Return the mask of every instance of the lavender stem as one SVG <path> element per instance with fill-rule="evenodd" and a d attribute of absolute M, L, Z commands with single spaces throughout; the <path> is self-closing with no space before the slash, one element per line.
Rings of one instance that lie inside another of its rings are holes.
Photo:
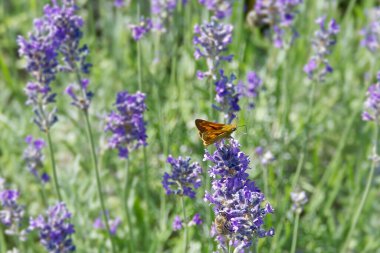
<path fill-rule="evenodd" d="M 56 190 L 58 196 L 59 202 L 62 202 L 62 199 L 59 187 L 57 172 L 55 160 L 55 158 L 53 146 L 50 133 L 50 129 L 46 129 L 46 134 L 48 141 L 49 150 L 51 161 L 53 172 L 53 177 L 54 183 Z"/>

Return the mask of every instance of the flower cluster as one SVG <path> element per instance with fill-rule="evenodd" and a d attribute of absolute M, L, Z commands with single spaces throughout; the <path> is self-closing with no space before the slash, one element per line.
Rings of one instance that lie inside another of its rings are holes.
<path fill-rule="evenodd" d="M 146 139 L 147 139 L 144 117 L 143 113 L 146 111 L 145 98 L 145 94 L 140 92 L 134 94 L 130 94 L 126 91 L 117 93 L 115 104 L 117 111 L 112 111 L 106 118 L 106 124 L 105 131 L 113 133 L 108 142 L 109 148 L 117 148 L 119 152 L 119 156 L 123 158 L 128 158 L 130 148 L 131 149 L 137 149 L 138 147 L 147 145 Z"/>
<path fill-rule="evenodd" d="M 5 234 L 10 235 L 18 236 L 21 241 L 25 240 L 27 232 L 26 230 L 20 230 L 24 216 L 24 207 L 18 204 L 17 201 L 20 193 L 16 190 L 6 189 L 4 186 L 5 183 L 3 178 L 0 178 L 0 222 L 6 227 Z"/>
<path fill-rule="evenodd" d="M 367 12 L 367 16 L 369 17 L 370 21 L 368 25 L 362 29 L 361 34 L 363 37 L 362 42 L 361 40 L 361 45 L 365 47 L 370 51 L 372 52 L 376 52 L 380 47 L 380 8 L 378 7 Z"/>
<path fill-rule="evenodd" d="M 379 120 L 380 112 L 380 72 L 378 72 L 377 77 L 377 83 L 374 84 L 369 87 L 367 93 L 367 98 L 364 105 L 365 109 L 365 110 L 362 114 L 362 119 L 366 121 L 373 121 L 377 122 Z"/>
<path fill-rule="evenodd" d="M 254 182 L 248 179 L 249 159 L 240 149 L 238 141 L 232 140 L 229 142 L 220 142 L 216 144 L 216 150 L 212 155 L 206 150 L 204 159 L 209 161 L 214 165 L 209 167 L 209 173 L 212 179 L 212 188 L 211 192 L 206 192 L 204 199 L 214 206 L 214 210 L 216 218 L 214 224 L 220 247 L 225 249 L 226 245 L 227 240 L 238 249 L 242 249 L 250 246 L 254 238 L 259 238 L 267 236 L 274 236 L 274 231 L 271 227 L 268 231 L 263 229 L 264 217 L 269 213 L 274 213 L 271 205 L 267 203 L 262 207 L 265 199 L 264 194 L 256 187 Z"/>
<path fill-rule="evenodd" d="M 200 26 L 195 24 L 194 31 L 195 35 L 193 39 L 193 43 L 195 46 L 195 51 L 194 55 L 195 59 L 205 58 L 208 66 L 208 71 L 204 72 L 198 71 L 197 75 L 199 79 L 203 79 L 205 77 L 210 77 L 214 79 L 216 78 L 216 74 L 218 67 L 222 61 L 228 61 L 228 62 L 232 60 L 233 55 L 226 55 L 222 54 L 227 50 L 228 45 L 232 42 L 232 36 L 233 26 L 231 25 L 218 23 L 218 22 L 214 17 L 210 23 L 205 23 Z"/>
<path fill-rule="evenodd" d="M 172 225 L 173 231 L 177 231 L 182 229 L 184 227 L 183 220 L 177 215 L 176 215 L 173 221 Z M 200 214 L 196 213 L 190 221 L 185 225 L 190 226 L 195 226 L 200 225 L 204 222 L 203 221 L 200 216 Z"/>
<path fill-rule="evenodd" d="M 296 192 L 291 192 L 291 199 L 293 203 L 292 207 L 292 211 L 297 213 L 301 213 L 303 209 L 303 207 L 308 201 L 308 199 L 306 193 L 303 191 L 294 191 Z"/>
<path fill-rule="evenodd" d="M 246 83 L 240 81 L 237 88 L 238 92 L 241 97 L 246 97 L 250 99 L 249 104 L 249 108 L 253 109 L 255 106 L 254 100 L 259 94 L 259 90 L 262 86 L 262 82 L 261 78 L 254 72 L 252 71 L 247 73 L 247 79 Z"/>
<path fill-rule="evenodd" d="M 199 0 L 199 3 L 203 5 L 209 10 L 213 12 L 215 17 L 219 19 L 223 19 L 226 17 L 230 16 L 232 12 L 232 7 L 234 0 Z"/>
<path fill-rule="evenodd" d="M 272 29 L 274 47 L 283 48 L 287 39 L 283 37 L 290 33 L 291 38 L 290 42 L 298 35 L 294 28 L 294 22 L 297 11 L 296 10 L 297 6 L 301 4 L 303 0 L 257 0 L 255 4 L 254 9 L 250 12 L 249 17 L 254 17 L 254 22 L 263 25 L 269 25 Z"/>
<path fill-rule="evenodd" d="M 113 235 L 115 235 L 118 228 L 121 223 L 121 219 L 118 217 L 117 217 L 114 219 L 113 220 L 109 218 L 109 214 L 110 213 L 106 212 L 107 218 L 109 225 L 110 233 Z M 93 227 L 96 229 L 105 229 L 105 226 L 102 220 L 102 216 L 100 213 L 99 217 L 96 218 L 93 224 Z"/>
<path fill-rule="evenodd" d="M 116 8 L 120 8 L 126 5 L 125 1 L 123 0 L 114 0 L 114 5 Z"/>
<path fill-rule="evenodd" d="M 131 29 L 133 39 L 136 41 L 138 41 L 146 34 L 151 31 L 151 30 L 153 26 L 152 20 L 149 18 L 147 18 L 141 17 L 140 22 L 137 24 L 132 24 L 128 27 Z"/>
<path fill-rule="evenodd" d="M 333 69 L 330 65 L 327 56 L 331 54 L 333 46 L 336 44 L 336 36 L 340 30 L 339 26 L 333 18 L 327 25 L 326 22 L 326 17 L 319 17 L 316 21 L 320 28 L 320 30 L 317 30 L 314 35 L 314 39 L 312 41 L 312 47 L 315 54 L 310 58 L 308 62 L 304 67 L 304 71 L 312 80 L 316 76 L 317 80 L 323 80 L 325 76 L 333 71 Z"/>
<path fill-rule="evenodd" d="M 156 31 L 161 32 L 166 32 L 165 23 L 169 20 L 176 8 L 177 4 L 177 0 L 151 0 L 151 10 L 153 22 L 153 26 Z"/>
<path fill-rule="evenodd" d="M 24 150 L 23 157 L 26 163 L 26 165 L 29 171 L 39 180 L 43 183 L 47 183 L 50 179 L 49 175 L 46 172 L 40 171 L 43 170 L 43 161 L 44 157 L 42 151 L 45 145 L 45 142 L 41 139 L 35 139 L 34 140 L 32 136 L 27 136 L 25 140 L 28 145 L 28 147 Z"/>
<path fill-rule="evenodd" d="M 48 252 L 60 252 L 64 253 L 71 252 L 75 251 L 75 246 L 70 236 L 75 233 L 74 226 L 70 223 L 71 213 L 67 209 L 65 204 L 61 202 L 49 208 L 46 213 L 46 217 L 41 215 L 34 219 L 32 218 L 30 219 L 29 228 L 30 231 L 35 230 L 39 230 L 40 243 L 46 248 Z"/>
<path fill-rule="evenodd" d="M 191 198 L 195 198 L 195 190 L 201 186 L 201 179 L 200 174 L 202 173 L 202 169 L 198 163 L 190 163 L 190 157 L 183 158 L 179 156 L 177 160 L 170 155 L 169 156 L 166 161 L 171 165 L 172 169 L 172 174 L 165 173 L 163 177 L 162 184 L 165 189 L 167 194 L 185 195 Z"/>
<path fill-rule="evenodd" d="M 230 77 L 225 76 L 223 70 L 219 70 L 220 75 L 219 78 L 215 83 L 216 96 L 215 99 L 217 104 L 213 106 L 215 109 L 224 113 L 225 117 L 230 124 L 236 116 L 236 112 L 240 111 L 240 107 L 238 104 L 240 95 L 238 91 L 238 86 L 233 83 L 236 79 L 235 75 L 231 74 Z"/>
<path fill-rule="evenodd" d="M 271 151 L 269 150 L 265 151 L 263 147 L 260 146 L 255 149 L 255 153 L 259 159 L 260 163 L 264 166 L 269 164 L 275 160 L 275 158 Z"/>

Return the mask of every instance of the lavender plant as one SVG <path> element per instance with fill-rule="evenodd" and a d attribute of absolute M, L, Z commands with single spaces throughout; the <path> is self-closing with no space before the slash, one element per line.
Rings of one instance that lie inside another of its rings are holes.
<path fill-rule="evenodd" d="M 121 219 L 118 217 L 114 218 L 116 219 L 111 219 L 109 216 L 109 212 L 107 212 L 108 221 L 109 223 L 110 233 L 113 235 L 115 235 L 119 226 L 121 223 Z M 96 218 L 93 224 L 93 226 L 95 229 L 99 229 L 103 230 L 106 228 L 102 220 L 102 214 L 100 214 L 99 217 Z"/>
<path fill-rule="evenodd" d="M 364 104 L 364 110 L 362 114 L 362 119 L 365 121 L 374 121 L 377 125 L 379 121 L 380 111 L 380 72 L 378 72 L 377 75 L 377 82 L 369 87 L 367 93 L 367 98 Z"/>
<path fill-rule="evenodd" d="M 209 11 L 213 12 L 213 14 L 216 18 L 221 19 L 223 19 L 230 16 L 232 12 L 232 9 L 233 3 L 236 1 L 232 0 L 199 0 L 199 3 L 206 7 Z"/>
<path fill-rule="evenodd" d="M 166 32 L 166 25 L 168 21 L 171 17 L 177 6 L 177 0 L 151 0 L 151 11 L 154 30 L 161 33 Z"/>
<path fill-rule="evenodd" d="M 122 91 L 117 94 L 115 104 L 116 110 L 109 113 L 106 118 L 106 124 L 105 131 L 113 133 L 111 137 L 108 141 L 108 146 L 113 149 L 118 149 L 119 153 L 119 157 L 127 159 L 130 151 L 147 145 L 146 124 L 144 120 L 144 113 L 146 109 L 145 100 L 145 94 L 138 92 L 134 94 L 130 94 L 126 91 Z"/>
<path fill-rule="evenodd" d="M 199 79 L 208 78 L 216 79 L 217 71 L 222 61 L 226 61 L 228 62 L 232 60 L 233 55 L 226 55 L 223 53 L 227 50 L 228 46 L 232 41 L 232 33 L 233 27 L 232 25 L 224 24 L 219 23 L 214 17 L 210 23 L 205 23 L 201 25 L 195 25 L 194 30 L 195 35 L 193 39 L 193 43 L 195 47 L 194 57 L 197 60 L 201 58 L 205 58 L 207 63 L 208 69 L 206 72 L 198 71 L 197 76 Z"/>
<path fill-rule="evenodd" d="M 257 72 L 250 71 L 249 73 L 248 71 L 246 78 L 246 82 L 239 81 L 238 85 L 237 86 L 237 91 L 241 98 L 245 97 L 250 100 L 249 101 L 249 108 L 252 109 L 255 107 L 255 101 L 254 101 L 259 95 L 259 89 L 261 88 L 262 84 L 262 79 L 255 73 Z"/>
<path fill-rule="evenodd" d="M 361 34 L 363 37 L 362 42 L 361 40 L 361 45 L 365 47 L 371 52 L 375 52 L 379 50 L 380 46 L 380 7 L 376 7 L 372 9 L 367 11 L 367 15 L 366 15 L 369 19 L 369 23 L 361 30 Z"/>
<path fill-rule="evenodd" d="M 162 184 L 166 191 L 167 195 L 173 194 L 177 195 L 181 197 L 182 208 L 183 214 L 183 219 L 176 215 L 172 225 L 174 231 L 184 228 L 184 251 L 187 252 L 188 242 L 188 236 L 187 227 L 196 224 L 201 224 L 200 217 L 196 214 L 193 219 L 189 223 L 187 218 L 184 196 L 188 196 L 190 198 L 195 198 L 195 190 L 201 186 L 201 177 L 202 169 L 198 163 L 190 163 L 190 157 L 183 158 L 179 156 L 177 160 L 169 154 L 167 161 L 171 166 L 172 170 L 171 174 L 165 172 L 163 177 Z"/>
<path fill-rule="evenodd" d="M 312 41 L 312 47 L 314 54 L 309 60 L 307 64 L 305 65 L 303 70 L 307 74 L 310 79 L 314 79 L 314 78 L 318 81 L 322 81 L 326 75 L 333 72 L 333 68 L 329 63 L 327 56 L 331 54 L 333 48 L 336 43 L 336 36 L 339 32 L 340 28 L 334 19 L 331 19 L 327 25 L 326 21 L 326 17 L 324 16 L 319 18 L 315 21 L 319 26 L 321 30 L 317 30 L 314 34 L 314 38 Z"/>
<path fill-rule="evenodd" d="M 295 19 L 297 12 L 297 7 L 304 1 L 300 0 L 256 0 L 254 8 L 248 15 L 248 21 L 252 24 L 264 25 L 268 25 L 271 30 L 272 40 L 275 47 L 280 48 L 288 47 L 298 35 L 298 34 L 294 26 Z"/>
<path fill-rule="evenodd" d="M 25 209 L 23 205 L 18 204 L 18 199 L 20 194 L 19 191 L 5 188 L 5 180 L 2 178 L 0 178 L 0 223 L 5 226 L 5 234 L 17 237 L 20 241 L 25 241 L 27 234 L 27 230 L 22 228 L 25 214 Z"/>
<path fill-rule="evenodd" d="M 136 41 L 138 41 L 141 39 L 148 33 L 152 30 L 153 26 L 152 20 L 149 18 L 140 17 L 140 22 L 137 24 L 133 24 L 129 25 L 129 27 L 131 30 L 133 39 Z"/>
<path fill-rule="evenodd" d="M 41 181 L 41 183 L 46 183 L 50 181 L 50 177 L 47 173 L 43 171 L 43 161 L 44 157 L 42 151 L 42 150 L 45 146 L 45 142 L 41 139 L 33 139 L 31 135 L 27 136 L 25 140 L 28 145 L 28 147 L 24 150 L 23 157 L 27 167 L 30 172 L 34 175 L 37 180 Z"/>
<path fill-rule="evenodd" d="M 297 190 L 292 192 L 291 193 L 291 199 L 293 203 L 292 208 L 291 210 L 295 213 L 295 217 L 293 233 L 292 243 L 290 252 L 292 253 L 296 252 L 296 248 L 298 235 L 298 231 L 300 215 L 301 214 L 303 210 L 303 206 L 308 202 L 307 194 L 303 191 Z"/>
<path fill-rule="evenodd" d="M 216 218 L 214 224 L 217 235 L 218 248 L 224 251 L 233 246 L 236 252 L 240 250 L 248 248 L 252 245 L 253 241 L 259 238 L 274 235 L 273 228 L 266 230 L 263 228 L 264 222 L 264 217 L 269 213 L 273 213 L 273 209 L 269 203 L 264 204 L 265 198 L 264 194 L 258 189 L 253 181 L 249 179 L 247 171 L 249 168 L 250 159 L 240 150 L 239 143 L 235 140 L 216 143 L 216 150 L 212 155 L 206 149 L 204 159 L 210 161 L 213 165 L 209 167 L 208 173 L 212 179 L 212 188 L 211 192 L 206 192 L 205 197 L 205 201 L 209 202 L 213 207 Z"/>
<path fill-rule="evenodd" d="M 224 113 L 224 117 L 228 123 L 231 123 L 234 118 L 236 118 L 236 112 L 240 111 L 240 107 L 238 103 L 240 95 L 238 85 L 234 84 L 234 82 L 236 79 L 235 75 L 231 74 L 230 77 L 225 76 L 223 70 L 219 70 L 219 79 L 215 83 L 216 96 L 215 98 L 216 104 L 212 105 L 215 109 Z"/>
<path fill-rule="evenodd" d="M 44 246 L 47 251 L 52 253 L 59 252 L 65 253 L 70 252 L 74 252 L 76 248 L 72 241 L 71 237 L 75 232 L 74 226 L 70 222 L 72 215 L 68 210 L 66 206 L 63 202 L 60 202 L 55 205 L 50 207 L 46 212 L 46 216 L 40 215 L 35 218 L 31 218 L 29 224 L 29 231 L 38 231 L 39 233 L 40 243 Z"/>

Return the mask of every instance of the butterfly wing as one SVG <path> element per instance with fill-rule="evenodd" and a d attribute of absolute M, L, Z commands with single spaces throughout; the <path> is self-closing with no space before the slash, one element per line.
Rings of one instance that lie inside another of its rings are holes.
<path fill-rule="evenodd" d="M 196 119 L 195 122 L 196 126 L 199 130 L 199 134 L 202 140 L 204 145 L 207 146 L 214 143 L 219 140 L 223 138 L 229 137 L 234 130 L 230 130 L 232 129 L 230 125 L 223 124 L 219 123 L 211 122 L 204 120 L 200 119 Z"/>
<path fill-rule="evenodd" d="M 224 124 L 211 122 L 204 120 L 200 119 L 196 119 L 195 122 L 196 126 L 201 133 L 213 130 L 221 130 L 226 125 Z"/>

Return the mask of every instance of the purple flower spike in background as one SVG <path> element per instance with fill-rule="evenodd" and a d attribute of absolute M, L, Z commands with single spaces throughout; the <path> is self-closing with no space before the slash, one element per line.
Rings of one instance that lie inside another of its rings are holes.
<path fill-rule="evenodd" d="M 21 229 L 23 218 L 24 220 L 24 206 L 22 206 L 17 203 L 19 195 L 19 192 L 16 190 L 6 189 L 4 185 L 5 183 L 4 179 L 0 177 L 0 223 L 5 226 L 5 234 L 10 235 L 16 236 L 22 241 L 26 240 L 27 231 L 25 229 Z"/>
<path fill-rule="evenodd" d="M 112 220 L 109 216 L 109 213 L 107 212 L 108 221 L 109 223 L 110 231 L 112 235 L 115 235 L 119 226 L 121 223 L 121 219 L 118 217 Z M 101 214 L 96 218 L 93 224 L 93 227 L 96 229 L 105 229 L 105 226 L 102 220 Z"/>
<path fill-rule="evenodd" d="M 238 90 L 238 86 L 233 83 L 236 79 L 236 78 L 232 73 L 229 78 L 224 75 L 224 71 L 220 69 L 220 74 L 219 79 L 215 83 L 216 96 L 215 99 L 217 104 L 213 106 L 215 109 L 224 113 L 224 116 L 228 123 L 231 123 L 234 118 L 236 118 L 236 112 L 240 111 L 240 107 L 238 103 L 240 95 Z"/>
<path fill-rule="evenodd" d="M 220 24 L 214 17 L 211 22 L 202 24 L 201 26 L 197 25 L 194 27 L 194 31 L 195 35 L 193 39 L 193 43 L 195 47 L 195 51 L 194 56 L 196 60 L 201 58 L 205 58 L 208 66 L 208 71 L 204 72 L 198 71 L 197 75 L 199 79 L 203 79 L 204 77 L 216 79 L 216 74 L 218 67 L 223 60 L 229 62 L 233 59 L 233 55 L 225 55 L 224 53 L 227 49 L 228 45 L 232 42 L 232 36 L 233 26 L 226 24 Z"/>
<path fill-rule="evenodd" d="M 183 228 L 183 224 L 181 219 L 178 215 L 176 216 L 175 217 L 173 221 L 172 227 L 174 231 L 177 231 L 182 229 Z"/>
<path fill-rule="evenodd" d="M 138 41 L 142 38 L 148 33 L 150 32 L 153 26 L 153 24 L 150 18 L 146 18 L 142 17 L 141 18 L 139 23 L 135 25 L 133 24 L 128 27 L 131 29 L 133 39 L 136 41 Z"/>
<path fill-rule="evenodd" d="M 314 37 L 312 41 L 312 48 L 314 53 L 307 63 L 304 67 L 304 72 L 308 75 L 311 80 L 315 78 L 320 81 L 323 81 L 325 76 L 329 73 L 333 72 L 333 69 L 329 63 L 327 56 L 331 54 L 333 48 L 336 43 L 336 36 L 339 32 L 340 28 L 334 19 L 327 23 L 326 21 L 326 17 L 319 17 L 316 21 L 320 28 L 320 29 L 315 32 Z"/>
<path fill-rule="evenodd" d="M 145 94 L 140 92 L 133 94 L 129 94 L 126 90 L 117 94 L 115 105 L 117 111 L 112 111 L 106 118 L 106 124 L 105 131 L 113 133 L 111 137 L 108 141 L 108 147 L 119 150 L 119 156 L 127 159 L 130 151 L 138 148 L 147 145 L 146 138 L 147 140 L 146 129 L 146 123 L 144 120 L 144 113 L 146 109 L 145 100 Z"/>
<path fill-rule="evenodd" d="M 377 77 L 377 83 L 374 84 L 369 87 L 367 93 L 367 98 L 364 104 L 364 111 L 362 114 L 362 119 L 365 121 L 374 121 L 378 124 L 380 113 L 380 72 L 378 72 Z"/>
<path fill-rule="evenodd" d="M 264 217 L 269 213 L 273 213 L 273 209 L 269 203 L 265 203 L 265 198 L 263 193 L 255 186 L 255 182 L 248 179 L 249 159 L 240 149 L 239 144 L 235 139 L 230 141 L 223 141 L 216 144 L 216 150 L 212 155 L 206 150 L 204 160 L 208 160 L 213 164 L 209 169 L 209 173 L 212 180 L 212 187 L 211 192 L 206 192 L 205 196 L 205 200 L 214 206 L 216 234 L 218 234 L 217 239 L 219 243 L 219 248 L 226 249 L 226 242 L 228 241 L 234 246 L 236 250 L 251 247 L 253 239 L 274 235 L 274 229 L 265 230 L 263 227 Z"/>
<path fill-rule="evenodd" d="M 260 25 L 268 25 L 272 30 L 273 44 L 278 48 L 283 48 L 286 43 L 291 43 L 298 35 L 294 27 L 294 23 L 297 12 L 296 8 L 304 1 L 300 0 L 257 0 L 255 4 L 254 8 L 249 14 L 248 18 L 254 19 L 251 21 Z"/>
<path fill-rule="evenodd" d="M 204 222 L 203 221 L 201 218 L 199 213 L 196 213 L 193 217 L 191 221 L 189 222 L 189 226 L 193 226 L 200 225 Z"/>
<path fill-rule="evenodd" d="M 177 0 L 151 0 L 151 11 L 153 22 L 153 27 L 155 31 L 160 32 L 166 32 L 166 24 L 168 21 L 172 16 L 177 6 Z"/>
<path fill-rule="evenodd" d="M 380 46 L 380 8 L 378 7 L 377 7 L 368 11 L 367 11 L 366 15 L 369 19 L 369 24 L 365 27 L 362 29 L 361 34 L 363 37 L 362 42 L 361 40 L 361 45 L 365 47 L 371 52 L 375 52 L 379 50 Z"/>
<path fill-rule="evenodd" d="M 44 166 L 43 165 L 43 161 L 44 157 L 42 151 L 42 150 L 45 146 L 45 142 L 41 139 L 35 139 L 34 140 L 32 136 L 27 136 L 25 140 L 28 145 L 28 147 L 24 150 L 23 157 L 26 163 L 28 169 L 39 181 L 40 179 L 42 183 L 46 183 L 50 181 L 50 177 L 47 173 L 42 171 Z"/>
<path fill-rule="evenodd" d="M 208 10 L 212 11 L 215 17 L 219 19 L 223 19 L 230 16 L 232 12 L 232 8 L 233 2 L 236 0 L 199 0 L 199 3 L 205 6 Z"/>
<path fill-rule="evenodd" d="M 252 110 L 255 106 L 254 100 L 259 94 L 259 90 L 262 86 L 262 82 L 261 78 L 254 72 L 252 71 L 247 73 L 247 79 L 246 83 L 245 83 L 241 81 L 238 83 L 238 92 L 241 97 L 246 97 L 250 99 L 249 104 L 249 106 Z"/>
<path fill-rule="evenodd" d="M 179 156 L 177 160 L 170 155 L 169 156 L 166 161 L 171 165 L 172 169 L 172 174 L 166 173 L 164 174 L 162 184 L 165 189 L 167 194 L 174 194 L 182 196 L 185 195 L 191 198 L 195 198 L 195 190 L 201 186 L 201 177 L 202 169 L 198 163 L 190 163 L 190 157 L 183 158 Z"/>
<path fill-rule="evenodd" d="M 29 224 L 29 231 L 38 230 L 40 239 L 40 243 L 45 247 L 48 252 L 58 252 L 63 253 L 72 252 L 76 249 L 70 236 L 75 233 L 74 226 L 70 223 L 71 213 L 67 209 L 65 204 L 61 202 L 49 208 L 46 213 L 45 217 L 41 215 L 36 218 L 31 218 Z"/>

